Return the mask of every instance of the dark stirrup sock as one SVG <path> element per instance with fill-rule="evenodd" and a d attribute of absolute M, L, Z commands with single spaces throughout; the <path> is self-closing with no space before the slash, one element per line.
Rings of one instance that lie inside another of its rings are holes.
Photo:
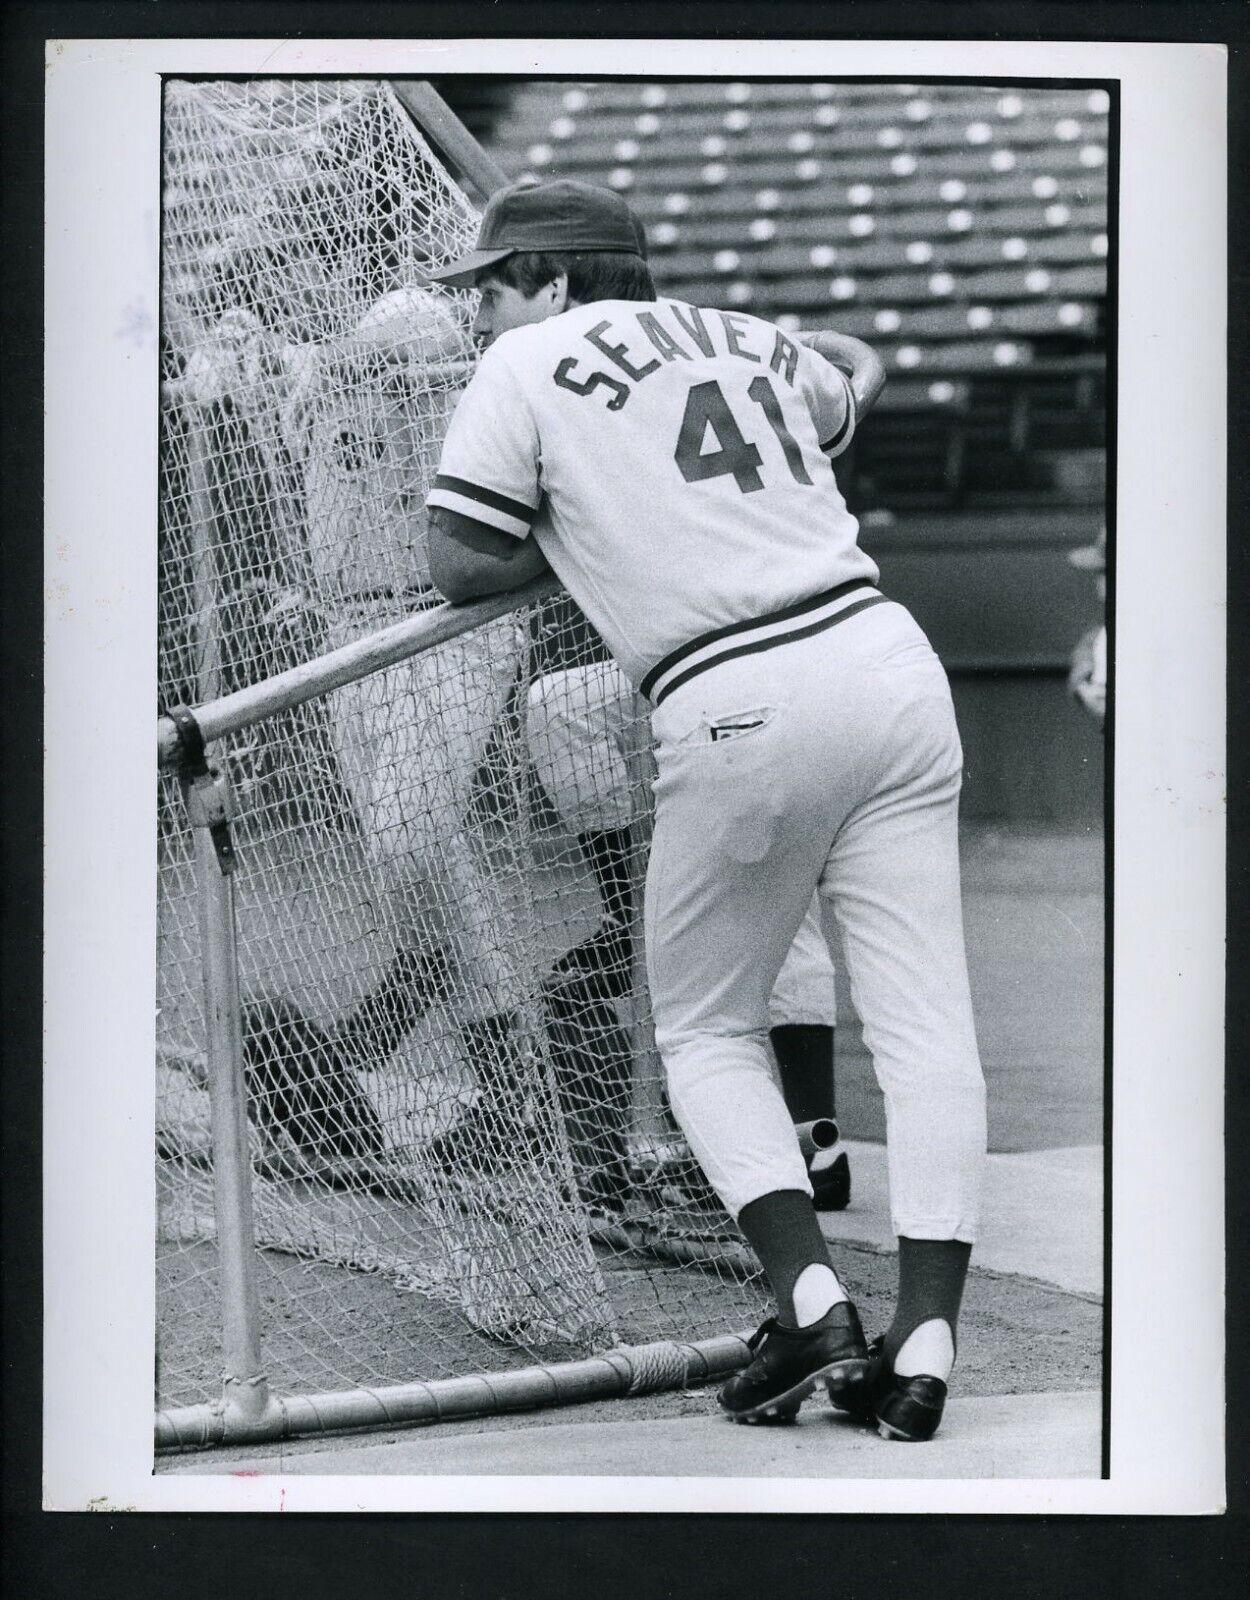
<path fill-rule="evenodd" d="M 484 1107 L 493 1105 L 511 1110 L 523 1103 L 525 1091 L 524 1076 L 525 1064 L 517 1034 L 517 1018 L 512 1012 L 501 1012 L 464 1024 L 461 1031 L 466 1057 L 476 1076 Z"/>
<path fill-rule="evenodd" d="M 783 1095 L 792 1120 L 797 1124 L 835 1117 L 834 1028 L 822 1025 L 784 1024 L 770 1029 L 770 1039 L 778 1064 Z"/>
<path fill-rule="evenodd" d="M 634 896 L 634 846 L 630 830 L 625 828 L 580 834 L 578 839 L 592 867 L 602 897 L 605 914 L 628 926 L 632 916 Z"/>
<path fill-rule="evenodd" d="M 339 1026 L 335 1035 L 342 1050 L 361 1068 L 373 1067 L 392 1054 L 434 1002 L 448 997 L 453 980 L 451 959 L 444 948 L 401 945 L 397 949 L 381 982 Z"/>
<path fill-rule="evenodd" d="M 556 982 L 569 975 L 579 979 L 592 972 L 597 978 L 601 999 L 621 998 L 632 985 L 634 885 L 632 836 L 629 829 L 613 829 L 580 834 L 578 840 L 592 869 L 601 900 L 603 915 L 600 925 L 590 937 L 561 957 L 551 969 Z"/>
<path fill-rule="evenodd" d="M 832 1270 L 828 1251 L 811 1199 L 800 1190 L 782 1190 L 769 1193 L 747 1204 L 738 1215 L 737 1222 L 768 1277 L 778 1308 L 778 1320 L 785 1326 L 795 1327 L 793 1288 L 803 1270 L 814 1263 Z"/>
<path fill-rule="evenodd" d="M 885 1337 L 884 1355 L 890 1366 L 909 1335 L 923 1322 L 936 1318 L 945 1319 L 955 1336 L 961 1300 L 972 1246 L 959 1240 L 927 1240 L 899 1237 L 899 1295 L 894 1319 Z"/>

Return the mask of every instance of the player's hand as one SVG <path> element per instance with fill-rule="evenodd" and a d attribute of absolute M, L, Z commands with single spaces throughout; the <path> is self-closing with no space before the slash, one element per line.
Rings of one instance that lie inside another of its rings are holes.
<path fill-rule="evenodd" d="M 854 398 L 856 421 L 861 420 L 875 403 L 886 381 L 886 371 L 883 363 L 875 351 L 861 340 L 827 329 L 818 329 L 794 335 L 800 342 L 804 343 L 846 375 Z"/>

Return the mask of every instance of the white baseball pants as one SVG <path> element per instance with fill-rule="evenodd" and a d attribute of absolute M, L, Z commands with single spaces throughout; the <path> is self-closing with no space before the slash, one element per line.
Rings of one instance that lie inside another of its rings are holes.
<path fill-rule="evenodd" d="M 895 1233 L 915 1238 L 975 1240 L 986 1142 L 985 1097 L 967 980 L 960 894 L 957 817 L 962 755 L 946 675 L 919 627 L 901 605 L 880 602 L 824 631 L 739 655 L 682 681 L 652 714 L 657 747 L 656 823 L 646 893 L 646 945 L 656 1028 L 674 1111 L 709 1180 L 733 1215 L 766 1192 L 811 1189 L 786 1107 L 768 1069 L 769 992 L 817 887 L 830 900 L 841 931 L 851 987 L 886 1103 L 891 1217 Z"/>
<path fill-rule="evenodd" d="M 503 893 L 470 837 L 468 819 L 473 779 L 504 708 L 521 653 L 516 621 L 507 617 L 338 689 L 327 700 L 330 731 L 342 777 L 359 814 L 364 844 L 385 888 L 393 915 L 409 937 L 446 943 L 453 949 L 469 1015 L 505 1012 L 522 1004 L 528 990 L 519 940 Z M 397 620 L 403 608 L 383 600 L 347 611 L 331 622 L 331 648 Z"/>
<path fill-rule="evenodd" d="M 528 692 L 527 741 L 535 771 L 566 826 L 576 834 L 629 827 L 633 815 L 632 786 L 624 752 L 633 724 L 650 714 L 650 706 L 631 686 L 614 662 L 601 662 L 552 672 L 535 681 Z M 818 898 L 813 895 L 769 997 L 769 1025 L 837 1025 L 834 970 L 823 928 Z"/>

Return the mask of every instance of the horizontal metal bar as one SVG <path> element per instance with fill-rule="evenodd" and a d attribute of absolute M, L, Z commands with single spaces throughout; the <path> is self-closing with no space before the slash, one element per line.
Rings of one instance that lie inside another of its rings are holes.
<path fill-rule="evenodd" d="M 268 717 L 458 637 L 486 623 L 555 594 L 561 585 L 553 575 L 543 575 L 514 591 L 462 605 L 444 605 L 420 613 L 269 678 L 192 709 L 206 744 L 233 734 Z M 158 765 L 169 770 L 178 765 L 179 743 L 173 722 L 166 716 L 157 720 Z"/>
<path fill-rule="evenodd" d="M 312 1436 L 353 1429 L 422 1424 L 507 1413 L 695 1385 L 731 1375 L 750 1359 L 746 1332 L 691 1342 L 667 1342 L 620 1348 L 592 1358 L 508 1371 L 372 1389 L 363 1388 L 275 1400 L 261 1423 L 250 1422 L 245 1436 L 237 1435 L 230 1414 L 218 1402 L 157 1413 L 154 1439 L 158 1451 L 183 1450 L 227 1444 Z"/>

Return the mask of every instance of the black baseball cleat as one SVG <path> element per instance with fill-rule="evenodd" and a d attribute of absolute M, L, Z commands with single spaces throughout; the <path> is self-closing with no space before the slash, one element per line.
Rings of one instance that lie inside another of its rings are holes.
<path fill-rule="evenodd" d="M 794 1329 L 781 1326 L 774 1317 L 766 1321 L 748 1343 L 755 1359 L 720 1390 L 719 1403 L 734 1421 L 745 1423 L 793 1422 L 802 1404 L 819 1383 L 825 1386 L 833 1402 L 850 1410 L 868 1380 L 870 1361 L 856 1308 L 847 1300 L 832 1307 L 818 1323 Z"/>
<path fill-rule="evenodd" d="M 886 1364 L 884 1354 L 884 1336 L 877 1336 L 869 1347 L 870 1369 L 868 1381 L 860 1391 L 835 1397 L 831 1391 L 830 1397 L 835 1407 L 867 1425 L 875 1425 L 882 1438 L 905 1442 L 925 1442 L 933 1438 L 941 1422 L 948 1389 L 944 1381 L 932 1375 L 903 1376 L 895 1374 Z"/>
<path fill-rule="evenodd" d="M 458 1123 L 429 1140 L 424 1149 L 426 1160 L 454 1177 L 494 1175 L 512 1170 L 539 1157 L 536 1131 L 517 1109 L 484 1108 L 478 1105 L 471 1108 Z"/>
<path fill-rule="evenodd" d="M 886 1439 L 909 1442 L 924 1442 L 932 1439 L 941 1421 L 948 1390 L 945 1381 L 929 1375 L 901 1376 L 891 1373 L 888 1387 L 878 1399 L 875 1413 L 879 1434 Z"/>
<path fill-rule="evenodd" d="M 722 1203 L 712 1189 L 694 1156 L 684 1144 L 675 1141 L 655 1162 L 636 1164 L 633 1172 L 635 1189 L 638 1194 L 662 1210 L 678 1212 L 705 1211 L 723 1213 Z"/>
<path fill-rule="evenodd" d="M 819 1212 L 839 1211 L 848 1208 L 851 1196 L 851 1177 L 847 1152 L 841 1150 L 836 1152 L 832 1163 L 815 1170 L 809 1170 L 809 1176 L 813 1191 L 813 1206 Z"/>

